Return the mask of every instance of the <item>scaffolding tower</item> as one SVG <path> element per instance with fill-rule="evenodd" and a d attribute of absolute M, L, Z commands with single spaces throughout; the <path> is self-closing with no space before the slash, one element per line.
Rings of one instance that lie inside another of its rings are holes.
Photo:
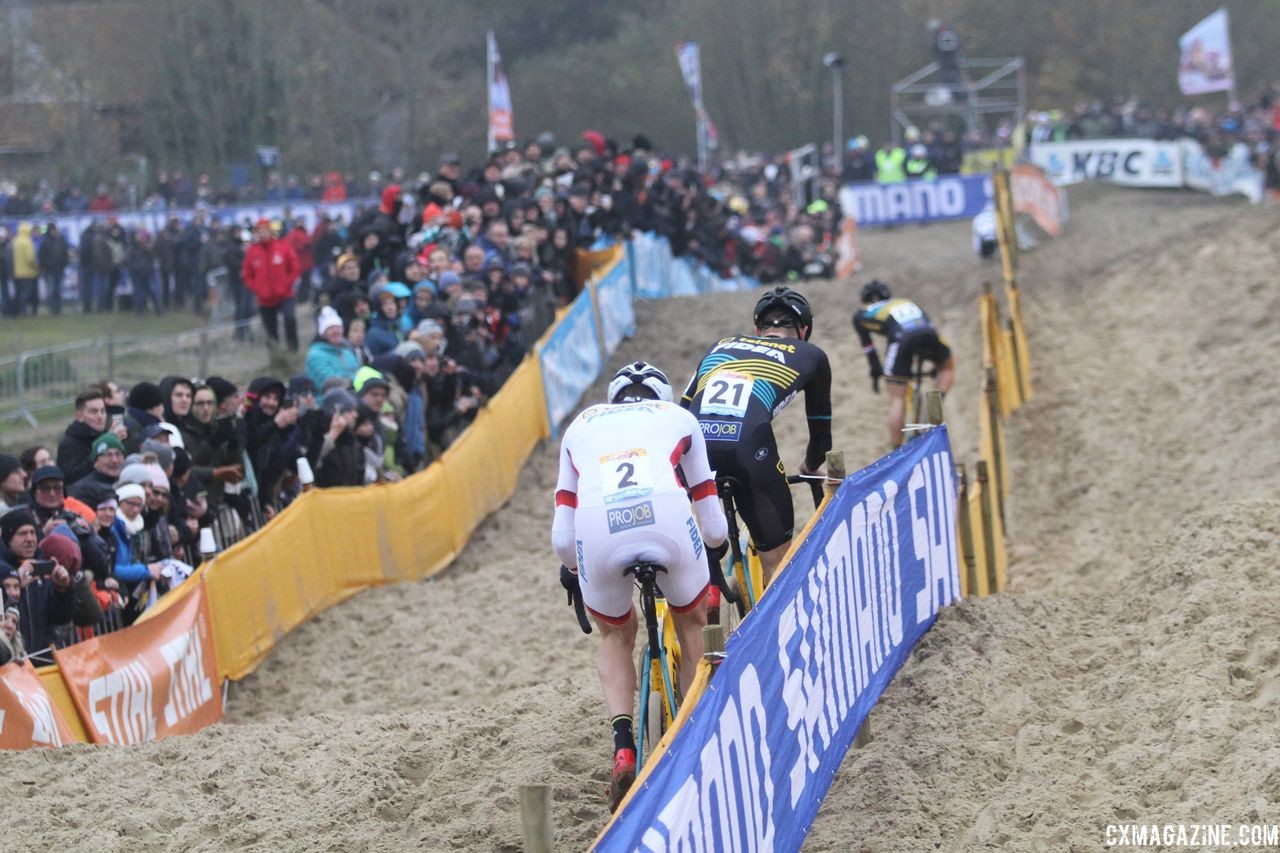
<path fill-rule="evenodd" d="M 1009 58 L 959 58 L 960 79 L 944 79 L 942 65 L 935 61 L 905 77 L 893 85 L 891 95 L 891 138 L 895 144 L 900 144 L 903 130 L 921 125 L 918 119 L 957 117 L 962 119 L 967 131 L 990 132 L 988 117 L 1009 117 L 1015 125 L 1025 116 L 1026 92 L 1024 62 L 1021 57 Z"/>

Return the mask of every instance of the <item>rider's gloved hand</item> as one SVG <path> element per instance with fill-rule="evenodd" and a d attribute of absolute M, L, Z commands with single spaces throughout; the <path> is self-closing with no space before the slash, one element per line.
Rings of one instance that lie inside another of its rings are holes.
<path fill-rule="evenodd" d="M 872 371 L 870 375 L 872 385 L 874 393 L 878 394 L 880 390 L 879 386 L 883 373 L 881 372 Z"/>
<path fill-rule="evenodd" d="M 560 581 L 567 593 L 567 603 L 572 607 L 575 597 L 580 596 L 580 585 L 577 572 L 562 564 L 560 568 Z"/>
<path fill-rule="evenodd" d="M 729 550 L 729 544 L 727 540 L 718 546 L 714 546 L 706 545 L 706 551 L 709 559 L 717 563 L 721 562 Z"/>

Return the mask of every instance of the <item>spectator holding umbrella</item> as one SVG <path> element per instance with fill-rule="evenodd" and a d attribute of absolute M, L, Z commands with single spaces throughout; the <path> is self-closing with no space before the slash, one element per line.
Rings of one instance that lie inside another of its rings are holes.
<path fill-rule="evenodd" d="M 255 296 L 264 328 L 271 343 L 279 344 L 279 321 L 283 317 L 285 338 L 290 351 L 297 352 L 299 347 L 297 331 L 295 289 L 300 272 L 299 262 L 293 248 L 287 241 L 276 239 L 269 219 L 259 219 L 256 228 L 256 242 L 246 250 L 241 273 L 246 286 Z"/>

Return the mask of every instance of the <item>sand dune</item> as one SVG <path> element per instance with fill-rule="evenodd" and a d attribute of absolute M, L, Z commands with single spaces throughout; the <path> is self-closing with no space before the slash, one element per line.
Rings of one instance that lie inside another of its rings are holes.
<path fill-rule="evenodd" d="M 949 609 L 918 648 L 872 715 L 874 743 L 848 757 L 813 828 L 808 850 L 1059 849 L 1100 847 L 1105 824 L 1126 821 L 1274 821 L 1280 796 L 1280 492 L 1280 455 L 1274 418 L 1280 392 L 1273 361 L 1280 350 L 1280 293 L 1274 284 L 1280 226 L 1273 212 L 1197 195 L 1085 188 L 1074 192 L 1069 234 L 1025 257 L 1022 281 L 1039 396 L 1009 424 L 1011 592 Z M 10 791 L 25 800 L 7 822 L 16 847 L 72 849 L 517 850 L 520 840 L 515 788 L 529 780 L 553 785 L 558 844 L 569 850 L 587 845 L 607 818 L 603 793 L 611 745 L 594 672 L 595 638 L 582 636 L 563 601 L 548 540 L 556 448 L 537 450 L 512 501 L 483 527 L 456 565 L 432 581 L 370 591 L 319 617 L 284 640 L 258 673 L 232 688 L 227 722 L 197 735 L 130 749 L 80 747 L 6 755 Z M 961 374 L 946 407 L 958 460 L 975 459 L 979 348 L 975 298 L 983 278 L 998 272 L 969 258 L 967 224 L 864 234 L 865 270 L 923 304 L 954 346 Z M 846 282 L 806 285 L 818 318 L 814 340 L 829 349 L 835 374 L 835 443 L 855 468 L 883 453 L 883 399 L 873 396 L 849 324 L 857 285 Z M 640 334 L 622 347 L 612 364 L 645 357 L 683 380 L 712 339 L 747 327 L 753 294 L 672 300 L 639 308 Z M 779 429 L 785 459 L 794 466 L 802 447 L 803 415 L 789 409 Z"/>

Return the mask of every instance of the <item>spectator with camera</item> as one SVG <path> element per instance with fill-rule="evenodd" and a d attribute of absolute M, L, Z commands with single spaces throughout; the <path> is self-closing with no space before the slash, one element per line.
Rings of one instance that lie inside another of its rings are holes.
<path fill-rule="evenodd" d="M 363 452 L 354 434 L 359 402 L 351 392 L 336 388 L 324 395 L 318 409 L 303 416 L 308 437 L 307 458 L 313 470 L 316 487 L 355 486 L 364 484 Z"/>
<path fill-rule="evenodd" d="M 24 509 L 17 509 L 0 516 L 0 562 L 16 569 L 19 589 L 17 604 L 23 646 L 31 653 L 47 649 L 53 641 L 52 626 L 71 622 L 75 603 L 71 573 L 55 560 L 43 557 L 38 552 L 38 522 L 32 513 Z"/>

